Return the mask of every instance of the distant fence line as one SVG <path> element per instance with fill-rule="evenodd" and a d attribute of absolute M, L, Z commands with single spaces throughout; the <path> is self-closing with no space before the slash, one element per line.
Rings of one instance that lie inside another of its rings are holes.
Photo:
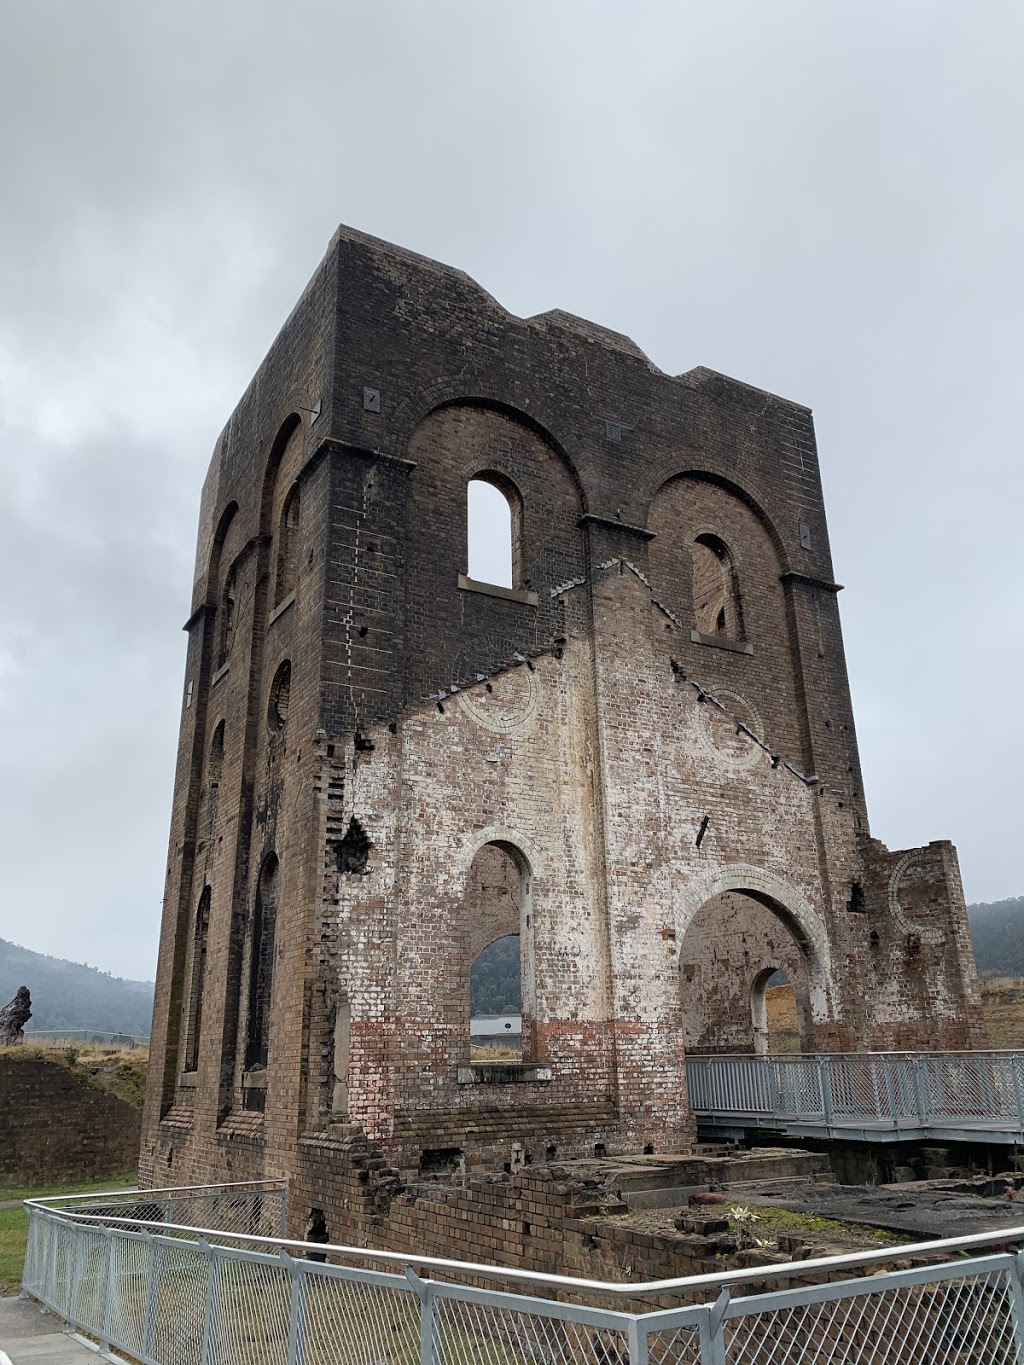
<path fill-rule="evenodd" d="M 93 1043 L 132 1047 L 149 1044 L 149 1035 L 137 1035 L 121 1032 L 112 1032 L 94 1029 L 64 1029 L 60 1030 L 25 1030 L 24 1041 L 49 1045 L 58 1045 L 62 1043 Z"/>

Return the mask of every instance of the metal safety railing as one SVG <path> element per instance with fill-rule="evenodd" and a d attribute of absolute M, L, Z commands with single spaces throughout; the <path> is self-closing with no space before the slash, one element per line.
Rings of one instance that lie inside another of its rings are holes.
<path fill-rule="evenodd" d="M 29 1201 L 30 1234 L 23 1289 L 97 1342 L 147 1365 L 556 1365 L 901 1365 L 1024 1365 L 1024 1256 L 1011 1248 L 1024 1244 L 1024 1228 L 831 1258 L 641 1284 L 595 1281 L 397 1253 L 298 1242 L 258 1230 L 282 1217 L 284 1189 L 265 1184 Z M 215 1211 L 230 1227 L 191 1227 L 171 1221 L 180 1210 Z M 632 1312 L 625 1308 L 674 1300 L 685 1305 Z M 903 1266 L 925 1257 L 929 1263 L 886 1272 L 895 1259 Z M 517 1293 L 488 1287 L 500 1281 L 517 1283 Z M 597 1307 L 596 1298 L 626 1306 Z M 160 1219 L 143 1217 L 159 1207 Z"/>
<path fill-rule="evenodd" d="M 863 1137 L 970 1137 L 1007 1142 L 1024 1142 L 1024 1054 L 1012 1052 L 963 1052 L 745 1056 L 728 1055 L 688 1057 L 686 1065 L 690 1105 L 699 1119 L 746 1120 L 756 1126 L 788 1125 L 834 1137 L 855 1131 Z"/>

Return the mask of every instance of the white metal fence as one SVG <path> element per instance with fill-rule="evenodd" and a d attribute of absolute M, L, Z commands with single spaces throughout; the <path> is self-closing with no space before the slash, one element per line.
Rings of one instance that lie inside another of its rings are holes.
<path fill-rule="evenodd" d="M 986 1365 L 1024 1365 L 1024 1255 L 1004 1248 L 1024 1245 L 1024 1228 L 885 1251 L 644 1284 L 615 1284 L 389 1253 L 289 1241 L 266 1229 L 283 1217 L 284 1190 L 267 1184 L 29 1201 L 30 1233 L 23 1288 L 82 1332 L 146 1365 L 589 1365 Z M 595 1299 L 635 1308 L 674 1300 L 685 1305 L 644 1312 L 595 1306 Z M 206 1225 L 188 1227 L 177 1219 L 201 1211 Z M 519 1283 L 524 1293 L 486 1287 L 497 1282 Z M 930 1262 L 894 1271 L 884 1266 L 924 1260 Z"/>
<path fill-rule="evenodd" d="M 856 1133 L 870 1137 L 972 1137 L 988 1140 L 1024 1142 L 1024 1053 L 965 1052 L 921 1054 L 897 1053 L 769 1056 L 709 1056 L 687 1058 L 687 1080 L 691 1109 L 705 1119 L 746 1121 L 753 1126 L 791 1126 L 829 1136 Z"/>

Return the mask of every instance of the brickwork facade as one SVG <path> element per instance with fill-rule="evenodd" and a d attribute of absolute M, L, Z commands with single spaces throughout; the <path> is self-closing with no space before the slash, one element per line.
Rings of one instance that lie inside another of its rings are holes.
<path fill-rule="evenodd" d="M 513 1145 L 532 1158 L 686 1146 L 695 1132 L 686 1101 L 684 1051 L 756 1048 L 758 993 L 776 967 L 795 981 L 806 1048 L 969 1046 L 982 1041 L 978 996 L 955 855 L 946 843 L 892 855 L 869 836 L 810 413 L 805 408 L 704 370 L 665 376 L 628 339 L 562 313 L 515 319 L 463 274 L 342 228 L 218 442 L 203 493 L 142 1153 L 144 1177 L 160 1183 L 302 1174 L 311 1143 L 339 1122 L 358 1126 L 405 1173 L 461 1157 L 472 1171 L 506 1163 Z M 468 963 L 496 937 L 519 932 L 525 1053 L 518 1066 L 469 1064 Z M 468 578 L 467 483 L 480 476 L 509 497 L 514 538 L 512 587 Z"/>
<path fill-rule="evenodd" d="M 138 1159 L 142 1122 L 142 1111 L 120 1097 L 90 1083 L 60 1063 L 36 1056 L 0 1055 L 0 1183 L 40 1187 L 49 1184 L 102 1178 L 133 1170 Z"/>

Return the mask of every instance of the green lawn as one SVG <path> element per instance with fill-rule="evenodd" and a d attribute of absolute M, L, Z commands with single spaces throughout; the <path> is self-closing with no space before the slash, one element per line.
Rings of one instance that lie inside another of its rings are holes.
<path fill-rule="evenodd" d="M 12 1208 L 0 1208 L 0 1296 L 11 1296 L 19 1293 L 28 1232 L 28 1214 L 21 1206 Z M 51 1195 L 113 1190 L 134 1186 L 137 1181 L 136 1172 L 129 1172 L 90 1182 L 32 1188 L 0 1186 L 0 1202 Z"/>

